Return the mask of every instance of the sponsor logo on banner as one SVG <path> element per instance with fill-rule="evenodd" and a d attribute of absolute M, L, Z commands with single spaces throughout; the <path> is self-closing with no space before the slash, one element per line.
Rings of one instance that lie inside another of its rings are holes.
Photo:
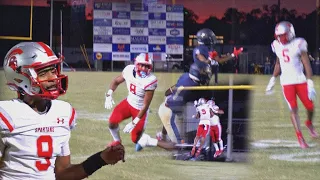
<path fill-rule="evenodd" d="M 160 44 L 155 45 L 151 44 L 150 46 L 149 44 L 149 51 L 152 52 L 165 52 L 165 45 L 158 45 Z"/>
<path fill-rule="evenodd" d="M 124 19 L 130 19 L 130 12 L 113 12 L 112 16 L 113 18 Z"/>
<path fill-rule="evenodd" d="M 112 2 L 112 10 L 115 11 L 130 11 L 130 3 L 118 3 L 114 2 L 113 4 Z"/>
<path fill-rule="evenodd" d="M 171 21 L 183 21 L 184 19 L 183 13 L 166 13 L 166 20 Z"/>
<path fill-rule="evenodd" d="M 112 39 L 112 43 L 119 44 L 130 44 L 130 36 L 118 35 L 113 35 Z"/>
<path fill-rule="evenodd" d="M 109 52 L 110 53 L 102 52 L 94 52 L 93 55 L 94 60 L 111 60 L 111 54 L 113 53 Z"/>
<path fill-rule="evenodd" d="M 149 35 L 154 36 L 166 36 L 166 29 L 149 29 Z"/>
<path fill-rule="evenodd" d="M 106 3 L 100 2 L 98 3 L 94 3 L 94 9 L 111 10 L 112 10 L 112 3 Z"/>
<path fill-rule="evenodd" d="M 149 12 L 166 12 L 166 5 L 164 4 L 149 4 L 148 9 Z"/>
<path fill-rule="evenodd" d="M 166 27 L 169 28 L 183 28 L 183 22 L 175 21 L 167 21 L 166 23 Z"/>
<path fill-rule="evenodd" d="M 110 19 L 94 19 L 93 22 L 93 26 L 112 26 L 112 20 Z"/>
<path fill-rule="evenodd" d="M 95 26 L 94 25 L 93 30 L 94 35 L 112 35 L 113 32 L 112 27 L 99 26 Z"/>
<path fill-rule="evenodd" d="M 130 20 L 128 19 L 112 19 L 112 26 L 115 27 L 122 27 L 129 28 L 130 26 Z"/>
<path fill-rule="evenodd" d="M 130 44 L 112 44 L 112 51 L 115 52 L 130 52 Z"/>
<path fill-rule="evenodd" d="M 183 10 L 183 5 L 167 5 L 167 10 L 166 8 L 167 12 L 181 12 L 182 14 Z"/>
<path fill-rule="evenodd" d="M 110 35 L 97 35 L 93 37 L 95 38 L 94 39 L 93 42 L 96 43 L 112 43 L 112 36 Z"/>
<path fill-rule="evenodd" d="M 132 20 L 148 20 L 148 12 L 136 11 L 132 11 L 130 15 Z"/>
<path fill-rule="evenodd" d="M 137 53 L 148 52 L 148 45 L 136 44 L 132 44 L 134 45 L 130 45 L 130 52 Z"/>
<path fill-rule="evenodd" d="M 166 31 L 166 35 L 170 37 L 177 37 L 175 36 L 183 37 L 183 33 L 184 33 L 182 28 L 177 29 L 175 28 L 171 29 L 173 28 L 167 28 Z"/>
<path fill-rule="evenodd" d="M 184 44 L 184 38 L 182 37 L 166 37 L 167 39 L 166 38 L 167 44 Z"/>
<path fill-rule="evenodd" d="M 152 20 L 152 19 L 157 20 L 166 20 L 166 13 L 149 13 L 149 19 Z"/>
<path fill-rule="evenodd" d="M 132 3 L 131 6 L 131 11 L 148 11 L 148 7 L 146 5 L 139 3 Z"/>
<path fill-rule="evenodd" d="M 146 20 L 131 20 L 131 27 L 144 27 L 148 28 L 148 21 Z"/>
<path fill-rule="evenodd" d="M 152 28 L 164 28 L 162 29 L 166 28 L 166 21 L 164 20 L 149 20 L 149 26 L 147 27 Z"/>
<path fill-rule="evenodd" d="M 166 37 L 164 36 L 149 36 L 149 40 L 148 43 L 151 44 L 166 44 Z"/>
<path fill-rule="evenodd" d="M 112 33 L 115 35 L 130 35 L 130 28 L 112 28 Z"/>
<path fill-rule="evenodd" d="M 117 61 L 130 61 L 130 53 L 128 52 L 112 52 L 112 60 Z"/>
<path fill-rule="evenodd" d="M 148 44 L 148 36 L 131 36 L 131 43 L 134 44 Z"/>
<path fill-rule="evenodd" d="M 112 11 L 106 10 L 94 10 L 94 14 L 92 15 L 94 15 L 94 19 L 112 19 Z"/>
<path fill-rule="evenodd" d="M 131 35 L 136 36 L 148 36 L 148 28 L 131 28 Z"/>
<path fill-rule="evenodd" d="M 166 45 L 166 53 L 169 54 L 183 54 L 183 45 L 175 44 L 169 44 L 171 45 Z"/>
<path fill-rule="evenodd" d="M 94 43 L 93 46 L 93 51 L 100 52 L 112 52 L 112 45 L 110 44 L 100 44 Z"/>

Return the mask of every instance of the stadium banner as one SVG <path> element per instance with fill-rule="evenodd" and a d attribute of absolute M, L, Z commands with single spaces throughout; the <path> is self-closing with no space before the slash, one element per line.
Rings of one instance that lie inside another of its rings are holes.
<path fill-rule="evenodd" d="M 111 2 L 94 2 L 93 19 L 93 60 L 120 61 L 133 61 L 137 54 L 149 52 L 155 61 L 166 61 L 167 54 L 181 55 L 183 56 L 184 35 L 183 26 L 184 17 L 182 5 L 170 5 L 154 3 L 157 0 L 143 0 L 142 3 L 136 2 L 136 3 Z"/>

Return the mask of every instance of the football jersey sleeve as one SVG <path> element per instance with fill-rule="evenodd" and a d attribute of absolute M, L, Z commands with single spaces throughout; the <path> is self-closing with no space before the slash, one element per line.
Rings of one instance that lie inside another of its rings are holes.
<path fill-rule="evenodd" d="M 155 90 L 156 89 L 158 85 L 158 81 L 155 76 L 152 78 L 150 78 L 150 82 L 149 80 L 144 87 L 144 90 Z"/>
<path fill-rule="evenodd" d="M 61 147 L 61 151 L 60 156 L 67 156 L 71 154 L 69 144 L 70 136 L 70 132 L 69 135 L 68 135 L 66 140 L 64 142 Z"/>
<path fill-rule="evenodd" d="M 308 50 L 308 45 L 305 39 L 303 38 L 297 38 L 298 47 L 299 53 L 303 52 L 307 52 Z"/>
<path fill-rule="evenodd" d="M 0 134 L 4 134 L 12 132 L 14 129 L 14 124 L 12 119 L 8 113 L 1 107 L 1 103 L 0 105 Z"/>
<path fill-rule="evenodd" d="M 271 44 L 271 48 L 273 53 L 275 53 L 275 39 Z"/>
<path fill-rule="evenodd" d="M 75 109 L 72 107 L 71 108 L 71 112 L 70 116 L 69 123 L 70 130 L 74 129 L 76 125 L 77 114 Z"/>
<path fill-rule="evenodd" d="M 123 69 L 122 74 L 123 78 L 126 80 L 130 77 L 131 74 L 133 74 L 134 65 L 129 65 L 127 66 Z"/>

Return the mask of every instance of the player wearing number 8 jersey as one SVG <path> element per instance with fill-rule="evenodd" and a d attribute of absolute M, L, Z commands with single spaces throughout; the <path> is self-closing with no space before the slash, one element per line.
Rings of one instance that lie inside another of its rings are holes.
<path fill-rule="evenodd" d="M 42 179 L 46 180 L 57 179 L 82 179 L 90 175 L 98 169 L 107 164 L 114 164 L 124 158 L 124 149 L 122 145 L 118 144 L 113 144 L 102 151 L 95 154 L 82 163 L 71 165 L 69 143 L 71 129 L 75 128 L 76 118 L 76 110 L 68 103 L 60 100 L 56 100 L 59 96 L 65 94 L 67 90 L 68 82 L 67 76 L 60 73 L 61 59 L 57 58 L 51 49 L 45 44 L 41 42 L 26 42 L 18 44 L 9 50 L 4 60 L 4 70 L 8 85 L 11 90 L 17 91 L 18 98 L 6 101 L 0 101 L 0 180 L 15 179 Z"/>
<path fill-rule="evenodd" d="M 168 143 L 160 141 L 151 137 L 143 132 L 145 128 L 147 121 L 149 106 L 153 98 L 154 92 L 157 87 L 158 82 L 156 76 L 151 73 L 152 67 L 152 58 L 146 53 L 140 53 L 135 59 L 134 65 L 129 65 L 125 67 L 121 75 L 117 77 L 112 81 L 106 94 L 105 104 L 105 108 L 111 109 L 114 103 L 112 96 L 113 93 L 116 89 L 121 83 L 126 82 L 126 86 L 128 90 L 128 94 L 127 98 L 121 101 L 113 110 L 109 119 L 109 129 L 112 136 L 115 142 L 122 142 L 119 133 L 119 123 L 128 118 L 132 118 L 132 120 L 127 124 L 123 130 L 124 133 L 131 133 L 131 138 L 132 142 L 136 144 L 136 150 L 139 151 L 146 146 L 158 146 L 166 148 L 171 148 L 165 145 L 169 144 Z"/>
<path fill-rule="evenodd" d="M 275 68 L 273 74 L 266 89 L 267 94 L 270 94 L 275 84 L 276 77 L 280 74 L 280 69 L 281 71 L 280 82 L 282 86 L 283 93 L 288 105 L 291 112 L 291 119 L 295 129 L 297 138 L 301 148 L 307 148 L 308 146 L 303 137 L 300 128 L 300 122 L 298 114 L 297 100 L 296 96 L 298 96 L 307 110 L 307 119 L 305 123 L 312 137 L 319 137 L 315 130 L 312 122 L 313 116 L 314 106 L 312 101 L 315 99 L 315 91 L 313 83 L 311 79 L 312 75 L 312 71 L 309 60 L 308 55 L 307 42 L 302 38 L 296 38 L 294 28 L 290 22 L 284 21 L 277 24 L 275 28 L 275 39 L 271 45 L 272 50 L 277 56 L 277 60 Z M 305 70 L 306 76 L 303 71 L 303 70 Z"/>

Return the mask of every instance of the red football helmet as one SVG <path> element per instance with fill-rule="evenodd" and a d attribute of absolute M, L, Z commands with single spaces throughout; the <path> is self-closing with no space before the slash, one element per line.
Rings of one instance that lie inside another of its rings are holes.
<path fill-rule="evenodd" d="M 149 55 L 148 53 L 140 53 L 135 59 L 135 63 L 134 61 L 135 66 L 135 70 L 138 76 L 142 78 L 143 78 L 147 77 L 150 73 L 152 69 L 153 63 L 152 64 L 152 59 Z"/>
<path fill-rule="evenodd" d="M 5 57 L 3 66 L 7 82 L 7 84 L 11 90 L 21 92 L 33 96 L 39 96 L 43 98 L 50 99 L 55 99 L 62 95 L 66 93 L 68 85 L 68 77 L 60 73 L 62 60 L 57 57 L 49 46 L 42 42 L 23 42 L 18 44 L 11 48 Z M 45 69 L 50 69 L 48 68 L 54 69 L 57 78 L 41 81 L 39 79 L 38 72 Z M 43 87 L 42 82 L 46 82 L 55 83 L 55 87 L 51 90 L 47 88 Z"/>
<path fill-rule="evenodd" d="M 282 44 L 286 44 L 291 41 L 291 40 L 295 38 L 295 31 L 293 26 L 290 22 L 286 21 L 281 21 L 283 22 L 278 23 L 275 28 L 275 35 L 274 35 L 276 40 L 277 40 Z"/>

